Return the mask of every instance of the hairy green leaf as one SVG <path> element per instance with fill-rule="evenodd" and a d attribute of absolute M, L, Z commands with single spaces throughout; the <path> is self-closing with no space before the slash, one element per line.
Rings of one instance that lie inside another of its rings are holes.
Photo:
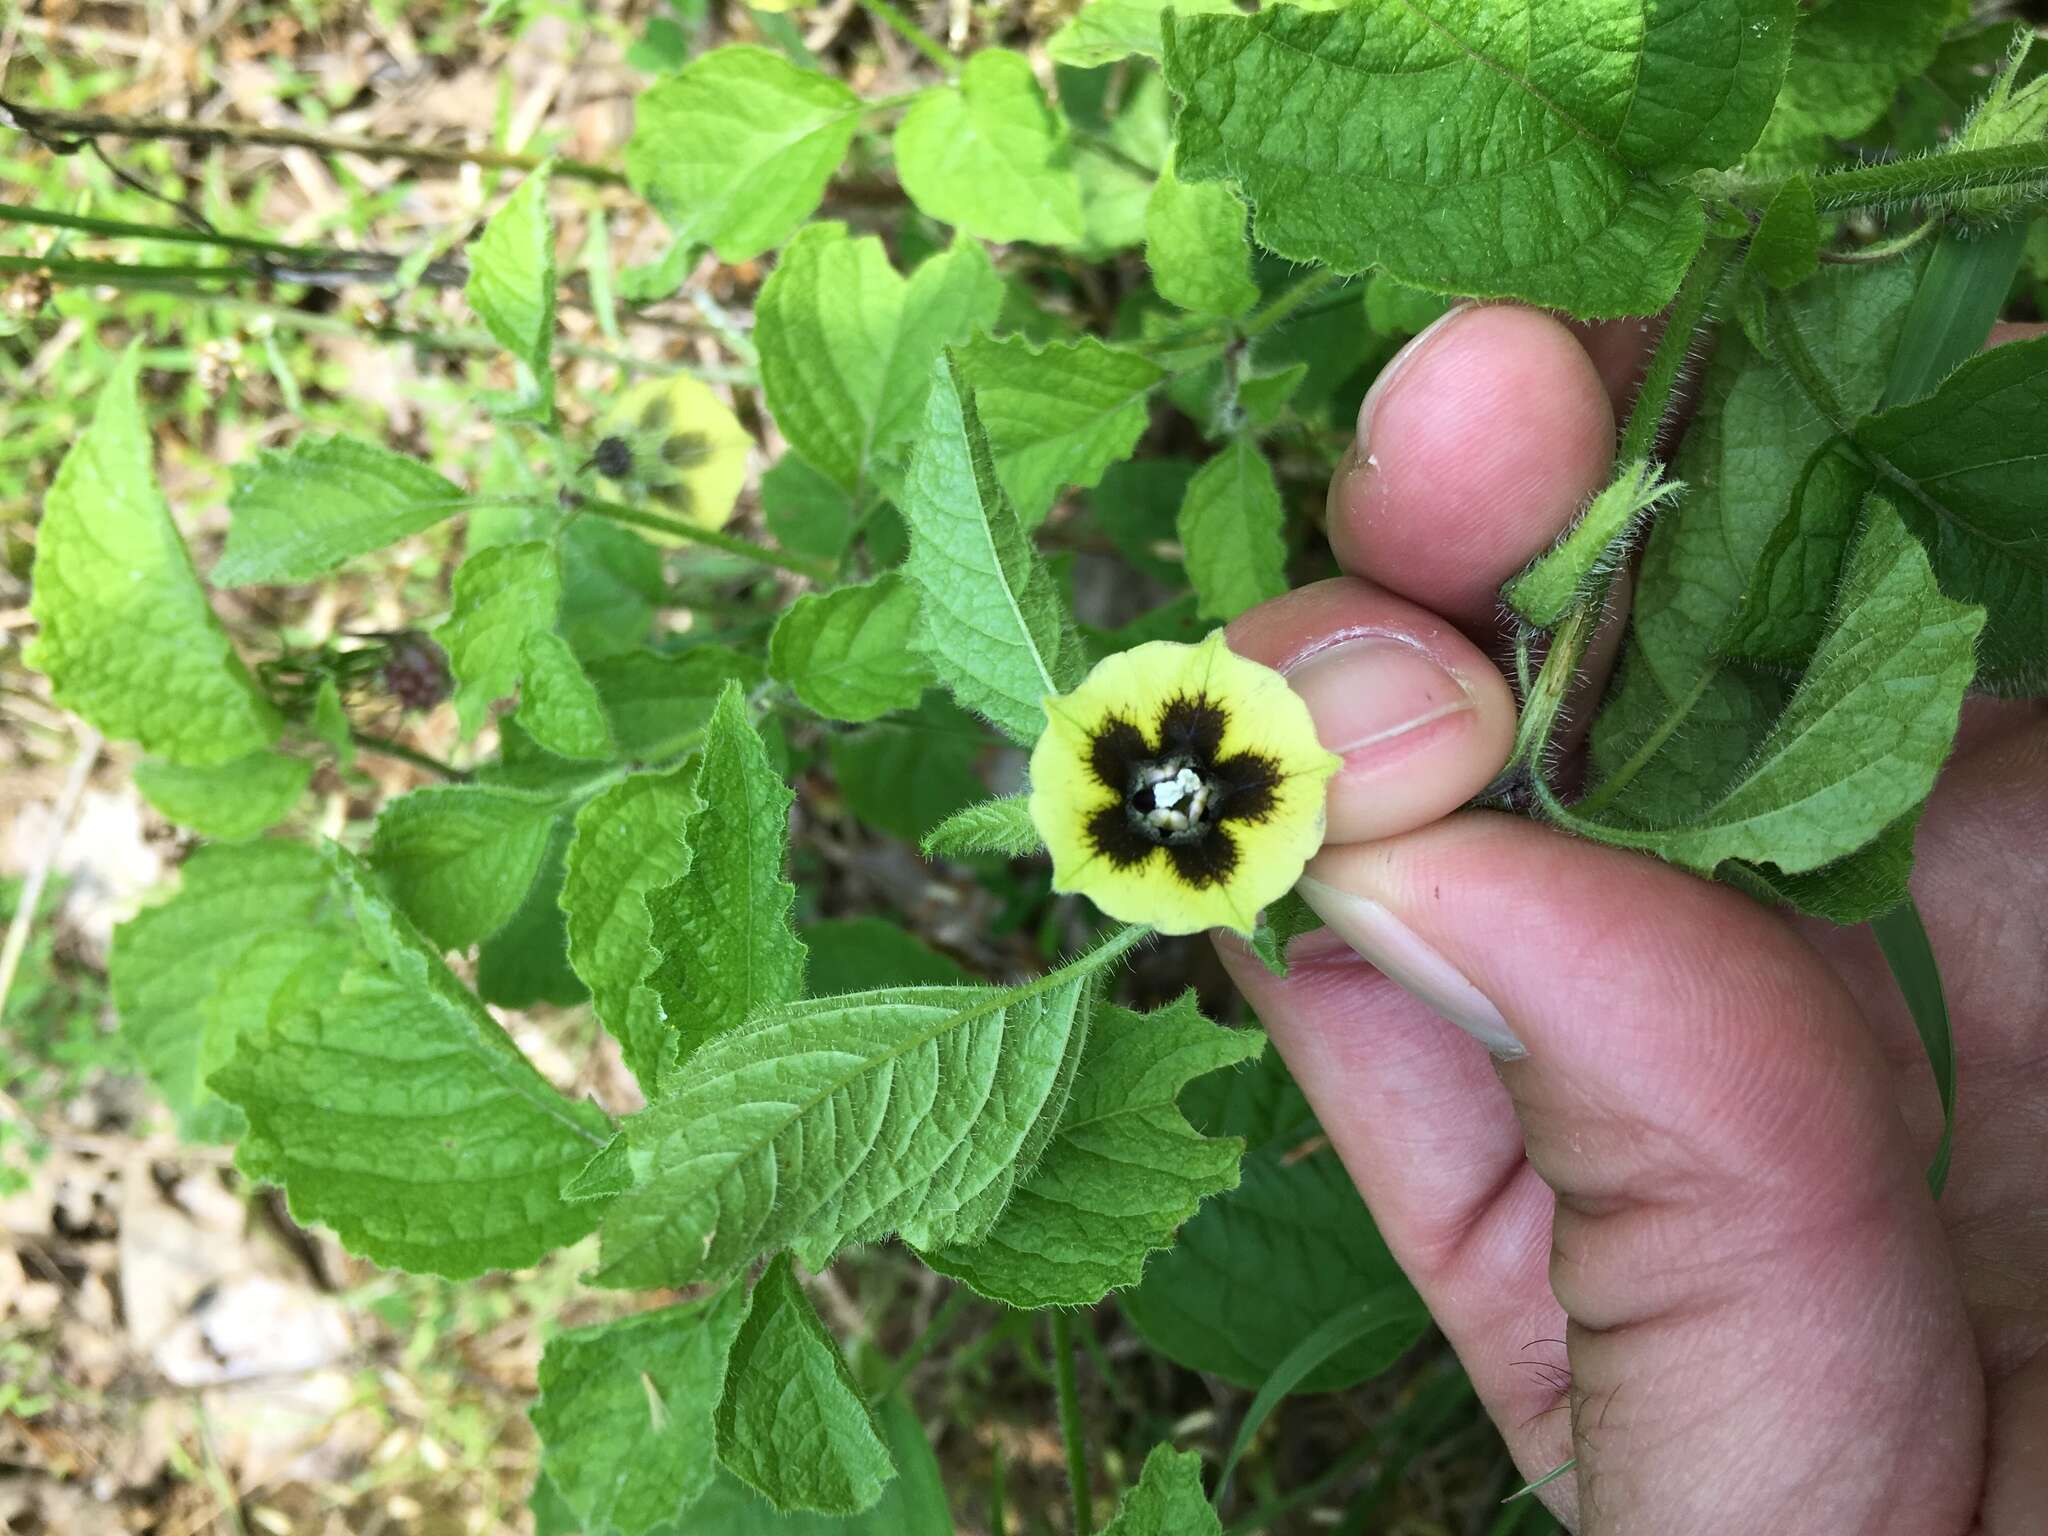
<path fill-rule="evenodd" d="M 1852 138 L 1876 124 L 1903 84 L 1932 64 L 1945 31 L 1968 14 L 1967 4 L 1951 0 L 1822 0 L 1801 13 L 1783 86 L 1751 161 L 1764 167 L 1805 167 L 1823 154 L 1827 138 Z"/>
<path fill-rule="evenodd" d="M 1176 524 L 1201 617 L 1226 620 L 1287 590 L 1286 570 L 1285 511 L 1269 462 L 1249 438 L 1238 438 L 1207 462 L 1189 484 Z"/>
<path fill-rule="evenodd" d="M 138 350 L 128 350 L 102 385 L 89 427 L 66 454 L 42 506 L 29 611 L 38 629 L 23 658 L 50 679 L 53 698 L 111 737 L 136 741 L 149 753 L 197 768 L 225 763 L 270 746 L 282 729 L 278 713 L 256 687 L 213 613 L 152 473 L 150 434 L 137 398 Z"/>
<path fill-rule="evenodd" d="M 730 1471 L 765 1496 L 778 1510 L 851 1515 L 873 1506 L 895 1471 L 869 1408 L 839 1349 L 796 1280 L 789 1255 L 774 1259 L 755 1286 L 749 1311 L 734 1341 L 717 1417 L 719 1461 Z"/>
<path fill-rule="evenodd" d="M 634 761 L 653 762 L 696 746 L 717 702 L 729 682 L 751 691 L 766 679 L 766 669 L 759 656 L 708 643 L 677 654 L 640 650 L 589 662 L 584 668 L 603 702 L 621 756 Z"/>
<path fill-rule="evenodd" d="M 1236 1185 L 1242 1141 L 1204 1136 L 1185 1121 L 1175 1103 L 1182 1088 L 1195 1077 L 1257 1057 L 1266 1043 L 1257 1031 L 1222 1029 L 1203 1018 L 1190 993 L 1166 1008 L 1147 1015 L 1105 1005 L 1094 1014 L 1074 1086 L 1049 1144 L 1023 1178 L 989 1234 L 973 1246 L 950 1246 L 924 1251 L 926 1262 L 990 1297 L 1020 1308 L 1091 1305 L 1112 1290 L 1137 1284 L 1149 1253 L 1165 1246 L 1205 1198 Z"/>
<path fill-rule="evenodd" d="M 461 509 L 467 499 L 458 487 L 420 461 L 359 439 L 339 435 L 303 437 L 284 451 L 267 451 L 236 469 L 229 501 L 231 520 L 226 545 L 210 579 L 223 586 L 304 582 L 325 574 L 351 558 L 380 549 L 435 525 Z"/>
<path fill-rule="evenodd" d="M 969 984 L 975 979 L 964 967 L 892 921 L 875 915 L 823 920 L 804 925 L 799 932 L 808 949 L 808 990 L 812 997 L 871 990 L 894 985 Z"/>
<path fill-rule="evenodd" d="M 1151 1346 L 1188 1368 L 1212 1373 L 1250 1389 L 1260 1387 L 1320 1327 L 1371 1297 L 1407 1326 L 1359 1338 L 1319 1363 L 1296 1383 L 1296 1391 L 1338 1391 L 1385 1369 L 1427 1329 L 1427 1318 L 1334 1151 L 1321 1139 L 1315 1118 L 1276 1053 L 1270 1052 L 1246 1070 L 1199 1079 L 1182 1097 L 1188 1117 L 1210 1135 L 1240 1135 L 1249 1143 L 1238 1187 L 1211 1200 L 1183 1227 L 1172 1249 L 1151 1259 L 1141 1285 L 1119 1297 L 1126 1314 Z"/>
<path fill-rule="evenodd" d="M 916 704 L 933 677 L 930 666 L 911 644 L 918 622 L 918 593 L 899 576 L 891 572 L 871 582 L 802 596 L 778 620 L 769 647 L 770 674 L 790 686 L 802 703 L 827 718 L 861 723 Z"/>
<path fill-rule="evenodd" d="M 826 754 L 848 809 L 864 824 L 915 843 L 957 810 L 986 798 L 987 788 L 976 763 L 991 739 L 981 724 L 935 693 L 926 697 L 917 709 L 878 722 L 864 730 L 831 739 Z"/>
<path fill-rule="evenodd" d="M 634 1183 L 606 1209 L 600 1284 L 621 1286 L 694 1283 L 735 1274 L 762 1253 L 799 1243 L 817 1253 L 947 1217 L 1007 1175 L 1055 1087 L 1087 983 L 1087 961 L 1015 988 L 904 988 L 787 1004 L 705 1044 L 667 1095 L 626 1124 L 627 1159 Z"/>
<path fill-rule="evenodd" d="M 1147 426 L 1146 394 L 1165 376 L 1151 361 L 1090 338 L 1038 348 L 1019 335 L 998 339 L 975 336 L 957 355 L 989 442 L 997 478 L 1027 529 L 1041 523 L 1063 487 L 1094 487 L 1109 466 L 1128 457 Z"/>
<path fill-rule="evenodd" d="M 565 916 L 559 903 L 565 877 L 566 856 L 573 832 L 572 820 L 564 814 L 554 821 L 540 867 L 518 911 L 479 948 L 475 976 L 476 993 L 483 1001 L 500 1007 L 526 1009 L 543 1002 L 568 1008 L 587 1000 L 588 991 L 568 961 Z"/>
<path fill-rule="evenodd" d="M 836 563 L 844 554 L 854 534 L 853 505 L 844 489 L 794 451 L 785 453 L 763 475 L 759 491 L 764 519 L 775 540 L 788 550 Z"/>
<path fill-rule="evenodd" d="M 562 757 L 585 760 L 609 758 L 617 751 L 601 699 L 566 639 L 551 630 L 529 630 L 520 651 L 521 697 L 515 717 L 541 747 Z"/>
<path fill-rule="evenodd" d="M 1246 232 L 1247 211 L 1241 198 L 1224 182 L 1183 182 L 1169 163 L 1151 194 L 1146 215 L 1146 257 L 1160 295 L 1182 308 L 1198 314 L 1229 317 L 1244 313 L 1258 300 L 1258 286 L 1252 281 Z"/>
<path fill-rule="evenodd" d="M 646 903 L 647 893 L 679 880 L 690 868 L 690 850 L 683 830 L 703 807 L 693 788 L 695 764 L 667 772 L 633 775 L 593 799 L 577 815 L 560 902 L 567 919 L 569 961 L 590 991 L 597 1020 L 619 1041 L 624 1060 L 651 1099 L 672 1046 L 656 991 L 644 982 L 661 957 L 651 942 L 652 922 Z"/>
<path fill-rule="evenodd" d="M 546 167 L 529 174 L 502 207 L 492 215 L 469 251 L 471 271 L 464 295 L 491 335 L 529 370 L 549 404 L 543 415 L 552 415 L 552 354 L 556 309 L 554 235 L 547 211 L 548 172 Z"/>
<path fill-rule="evenodd" d="M 328 1226 L 349 1250 L 386 1266 L 456 1278 L 524 1266 L 588 1233 L 600 1213 L 595 1203 L 566 1201 L 558 1191 L 604 1143 L 607 1123 L 595 1106 L 565 1098 L 544 1080 L 475 997 L 455 979 L 425 939 L 379 894 L 369 871 L 347 854 L 330 848 L 329 857 L 355 914 L 358 946 L 299 965 L 270 1007 L 266 1027 L 242 1035 L 230 1062 L 210 1077 L 211 1086 L 246 1115 L 249 1129 L 237 1148 L 237 1163 L 250 1177 L 283 1186 L 295 1219 Z"/>
<path fill-rule="evenodd" d="M 1736 160 L 1758 136 L 1782 80 L 1793 33 L 1791 0 L 1708 0 L 1678 7 L 1633 0 L 1478 5 L 1468 0 L 1366 0 L 1330 13 L 1275 6 L 1251 17 L 1168 15 L 1164 34 L 1166 78 L 1183 102 L 1176 128 L 1178 171 L 1192 181 L 1233 177 L 1255 205 L 1257 239 L 1281 255 L 1355 272 L 1379 265 L 1403 281 L 1442 292 L 1518 298 L 1587 316 L 1652 313 L 1670 299 L 1704 234 L 1699 202 L 1679 177 Z"/>
<path fill-rule="evenodd" d="M 1785 710 L 1749 762 L 1711 802 L 1681 824 L 1626 839 L 1707 874 L 1728 858 L 1771 864 L 1788 874 L 1814 869 L 1854 852 L 1923 800 L 1953 743 L 1963 692 L 1970 679 L 1983 610 L 1943 599 L 1924 551 L 1887 500 L 1873 497 L 1863 532 L 1848 560 L 1831 627 Z"/>
<path fill-rule="evenodd" d="M 920 644 L 960 703 L 981 713 L 1021 743 L 1033 741 L 1043 727 L 1042 698 L 1070 689 L 1080 676 L 1081 658 L 1057 589 L 1036 553 L 998 480 L 973 397 L 959 366 L 948 355 L 934 367 L 924 429 L 912 452 L 899 501 L 912 534 L 905 572 L 920 591 Z"/>
<path fill-rule="evenodd" d="M 446 785 L 418 790 L 387 803 L 379 816 L 367 856 L 401 910 L 442 949 L 460 949 L 489 936 L 507 923 L 523 902 L 545 853 L 557 808 L 551 800 L 511 790 L 475 785 Z"/>
<path fill-rule="evenodd" d="M 1768 205 L 1749 246 L 1746 258 L 1748 265 L 1775 288 L 1791 289 L 1818 271 L 1822 234 L 1810 180 L 1802 175 L 1789 179 Z"/>
<path fill-rule="evenodd" d="M 1293 939 L 1324 926 L 1322 920 L 1295 891 L 1290 891 L 1260 912 L 1250 943 L 1255 954 L 1273 975 L 1287 975 L 1287 950 Z"/>
<path fill-rule="evenodd" d="M 709 1493 L 689 1511 L 688 1536 L 955 1536 L 956 1529 L 939 1468 L 915 1409 L 894 1393 L 877 1406 L 876 1415 L 898 1473 L 872 1508 L 855 1516 L 826 1516 L 807 1513 L 781 1515 L 731 1474 L 721 1474 Z"/>
<path fill-rule="evenodd" d="M 980 238 L 1003 241 L 1029 240 L 1054 245 L 1081 243 L 1085 235 L 1080 189 L 1071 160 L 1064 121 L 1048 103 L 1024 55 L 1002 48 L 983 48 L 965 61 L 957 84 L 932 88 L 917 100 L 899 123 L 894 138 L 898 177 L 919 211 Z"/>
<path fill-rule="evenodd" d="M 625 154 L 629 178 L 675 231 L 680 245 L 711 245 L 725 263 L 748 260 L 785 242 L 816 208 L 831 176 L 844 157 L 865 107 L 852 89 L 823 72 L 803 69 L 760 47 L 728 46 L 700 55 L 675 76 L 642 93 L 635 102 L 635 126 Z"/>
<path fill-rule="evenodd" d="M 115 930 L 108 968 L 123 1034 L 178 1120 L 181 1134 L 192 1140 L 224 1140 L 240 1130 L 242 1116 L 205 1085 L 208 1076 L 231 1057 L 238 1035 L 262 1028 L 274 990 L 291 967 L 324 947 L 351 945 L 345 910 L 337 899 L 331 875 L 317 852 L 296 842 L 268 841 L 233 847 L 200 848 L 181 866 L 179 891 L 168 902 L 146 908 Z"/>
<path fill-rule="evenodd" d="M 849 239 L 843 225 L 825 222 L 807 227 L 793 240 L 760 294 L 754 338 L 760 352 L 763 387 L 777 424 L 802 457 L 848 493 L 860 494 L 916 431 L 923 418 L 934 363 L 943 347 L 993 323 L 1002 302 L 1002 285 L 982 247 L 966 240 L 922 263 L 907 281 L 894 271 L 878 238 Z"/>
<path fill-rule="evenodd" d="M 1203 1489 L 1202 1458 L 1196 1451 L 1176 1452 L 1170 1444 L 1159 1444 L 1148 1454 L 1137 1484 L 1124 1492 L 1111 1522 L 1101 1536 L 1221 1536 L 1222 1526 Z"/>
<path fill-rule="evenodd" d="M 1230 0 L 1089 0 L 1050 37 L 1046 50 L 1056 62 L 1082 69 L 1098 68 L 1135 55 L 1157 60 L 1163 56 L 1162 14 L 1170 4 L 1177 14 L 1236 14 Z"/>
<path fill-rule="evenodd" d="M 1984 607 L 1988 614 L 1979 666 L 1979 682 L 2003 691 L 2037 693 L 2048 688 L 2048 520 L 2042 516 L 2041 476 L 2048 467 L 2048 448 L 2039 429 L 2048 408 L 2048 340 L 2037 339 L 1994 348 L 1963 364 L 1929 397 L 1888 410 L 1858 427 L 1858 442 L 1907 482 L 1898 498 L 1899 510 L 1928 549 L 1944 592 Z"/>
<path fill-rule="evenodd" d="M 527 636 L 552 628 L 560 593 L 560 574 L 554 550 L 549 543 L 534 541 L 488 547 L 470 556 L 454 574 L 452 614 L 433 634 L 446 653 L 456 686 L 454 701 L 464 735 L 473 735 L 484 722 L 492 702 L 510 694 L 518 683 Z"/>
<path fill-rule="evenodd" d="M 595 517 L 582 517 L 563 525 L 557 541 L 561 581 L 559 632 L 580 658 L 612 657 L 645 644 L 655 611 L 669 599 L 659 550 L 633 530 Z"/>
<path fill-rule="evenodd" d="M 144 761 L 136 766 L 133 777 L 137 790 L 167 819 L 215 840 L 231 842 L 249 839 L 282 821 L 302 799 L 314 769 L 310 760 L 265 751 L 209 767 L 192 767 L 170 762 Z"/>
<path fill-rule="evenodd" d="M 1043 840 L 1031 818 L 1026 794 L 1014 794 L 976 802 L 951 816 L 930 831 L 922 840 L 922 848 L 927 857 L 966 857 L 993 854 L 1014 857 L 1028 855 L 1043 846 Z"/>
<path fill-rule="evenodd" d="M 668 1060 L 680 1059 L 761 1011 L 801 995 L 805 949 L 790 928 L 789 914 L 796 890 L 782 877 L 787 847 L 787 814 L 794 797 L 770 762 L 737 684 L 728 684 L 710 720 L 694 787 L 699 807 L 681 833 L 690 850 L 687 874 L 646 892 L 651 942 L 663 958 L 646 978 L 661 1003 L 669 1037 Z"/>
<path fill-rule="evenodd" d="M 1791 491 L 1791 505 L 1759 552 L 1748 590 L 1719 647 L 1726 655 L 1803 670 L 1826 629 L 1843 562 L 1860 521 L 1865 499 L 1873 484 L 1873 472 L 1846 452 L 1842 440 L 1832 438 L 1815 450 Z"/>
<path fill-rule="evenodd" d="M 744 1288 L 736 1284 L 697 1302 L 665 1307 L 588 1327 L 557 1332 L 546 1343 L 539 1369 L 539 1396 L 529 1412 L 541 1442 L 541 1472 L 586 1536 L 648 1536 L 670 1529 L 711 1486 L 716 1472 L 714 1414 L 732 1346 L 749 1306 Z"/>

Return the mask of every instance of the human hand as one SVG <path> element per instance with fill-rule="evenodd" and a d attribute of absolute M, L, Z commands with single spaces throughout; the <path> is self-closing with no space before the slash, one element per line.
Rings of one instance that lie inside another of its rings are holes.
<path fill-rule="evenodd" d="M 1320 1116 L 1391 1246 L 1464 1363 L 1525 1474 L 1578 1464 L 1539 1495 L 1579 1531 L 2018 1536 L 2048 1530 L 2048 708 L 1976 699 L 1921 824 L 1913 887 L 1947 983 L 1960 1102 L 1951 1176 L 1938 1206 L 1924 1183 L 1941 1115 L 1915 1029 L 1869 933 L 1791 918 L 1669 866 L 1506 815 L 1455 810 L 1500 772 L 1513 736 L 1514 700 L 1499 671 L 1498 586 L 1548 544 L 1610 473 L 1615 418 L 1647 340 L 1637 325 L 1578 333 L 1526 309 L 1462 308 L 1410 344 L 1377 384 L 1330 494 L 1330 541 L 1349 576 L 1291 593 L 1236 620 L 1232 648 L 1287 671 L 1345 766 L 1330 787 L 1328 840 L 1300 889 L 1330 926 L 1294 943 L 1289 976 L 1276 980 L 1233 938 L 1218 947 Z M 1618 623 L 1588 659 L 1596 680 L 1612 663 Z"/>

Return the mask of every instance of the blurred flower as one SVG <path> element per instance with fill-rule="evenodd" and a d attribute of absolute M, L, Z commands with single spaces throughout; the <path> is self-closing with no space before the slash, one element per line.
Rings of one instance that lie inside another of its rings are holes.
<path fill-rule="evenodd" d="M 1085 894 L 1109 916 L 1179 935 L 1224 926 L 1249 935 L 1259 910 L 1292 887 L 1323 838 L 1325 785 L 1341 760 L 1321 747 L 1308 709 L 1279 673 L 1231 653 L 1219 629 L 1197 645 L 1153 641 L 1108 657 L 1070 694 L 1045 699 L 1048 722 L 1031 758 L 1031 815 L 1053 856 L 1055 890 Z"/>
<path fill-rule="evenodd" d="M 622 499 L 642 503 L 704 529 L 718 529 L 730 519 L 745 475 L 746 457 L 753 440 L 723 401 L 705 384 L 684 374 L 641 383 L 627 390 L 601 420 L 589 466 L 620 487 Z"/>
<path fill-rule="evenodd" d="M 387 652 L 383 673 L 385 687 L 405 708 L 416 711 L 431 710 L 449 695 L 451 680 L 446 656 L 439 646 L 422 634 L 407 631 L 392 638 Z"/>

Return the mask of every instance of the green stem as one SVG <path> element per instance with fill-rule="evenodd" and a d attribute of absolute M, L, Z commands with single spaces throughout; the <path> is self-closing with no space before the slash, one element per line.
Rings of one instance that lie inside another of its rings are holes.
<path fill-rule="evenodd" d="M 1616 462 L 1626 464 L 1651 457 L 1670 410 L 1691 349 L 1735 250 L 1731 242 L 1710 242 L 1693 262 L 1675 297 L 1664 330 L 1655 349 L 1623 431 Z"/>
<path fill-rule="evenodd" d="M 1816 209 L 1825 212 L 1905 202 L 1925 198 L 1939 200 L 1981 191 L 2048 183 L 2048 141 L 1971 150 L 1955 151 L 1822 173 L 1812 178 Z M 1767 204 L 1764 188 L 1759 188 L 1747 194 Z"/>
<path fill-rule="evenodd" d="M 299 259 L 317 259 L 344 254 L 329 248 L 305 247 L 212 231 L 176 226 L 161 226 L 86 216 L 50 209 L 0 203 L 0 223 L 58 228 L 110 238 L 138 238 L 185 244 L 203 244 L 229 249 L 288 256 Z"/>
<path fill-rule="evenodd" d="M 238 123 L 202 123 L 28 107 L 0 100 L 0 126 L 10 126 L 39 139 L 87 140 L 101 135 L 131 139 L 168 140 L 213 147 L 265 146 L 305 148 L 325 153 L 348 154 L 442 166 L 476 165 L 487 168 L 531 171 L 548 162 L 555 176 L 603 184 L 624 185 L 625 174 L 612 168 L 578 160 L 485 149 L 467 149 Z"/>
<path fill-rule="evenodd" d="M 1052 1309 L 1050 1321 L 1053 1362 L 1059 1416 L 1074 1511 L 1074 1528 L 1078 1536 L 1089 1536 L 1094 1531 L 1090 1475 L 1078 1395 L 1071 1318 L 1064 1310 Z"/>
<path fill-rule="evenodd" d="M 607 501 L 584 497 L 577 500 L 578 509 L 619 523 L 654 531 L 823 583 L 832 581 L 834 572 L 822 564 L 712 530 L 700 528 L 681 520 Z"/>
<path fill-rule="evenodd" d="M 1323 269 L 1305 278 L 1248 317 L 1238 328 L 1239 334 L 1248 340 L 1282 323 L 1309 301 L 1333 285 L 1344 281 L 1343 275 L 1328 269 Z"/>
<path fill-rule="evenodd" d="M 858 0 L 863 8 L 951 75 L 957 73 L 958 61 L 944 46 L 907 15 L 888 0 Z"/>
<path fill-rule="evenodd" d="M 896 1392 L 914 1369 L 973 1303 L 973 1294 L 964 1287 L 956 1287 L 905 1351 L 893 1364 L 888 1374 L 870 1395 L 870 1402 L 878 1404 Z"/>
<path fill-rule="evenodd" d="M 357 729 L 351 729 L 350 738 L 359 749 L 400 760 L 433 773 L 450 782 L 461 783 L 470 781 L 473 776 L 469 771 L 457 768 L 400 742 Z"/>
<path fill-rule="evenodd" d="M 1939 218 L 1928 218 L 1903 235 L 1884 241 L 1879 241 L 1852 251 L 1833 252 L 1822 250 L 1819 258 L 1826 263 L 1842 265 L 1875 264 L 1905 254 L 1944 226 Z"/>
<path fill-rule="evenodd" d="M 1770 339 L 1781 361 L 1811 405 L 1841 437 L 1848 438 L 1853 434 L 1854 423 L 1850 421 L 1836 389 L 1808 348 L 1789 303 L 1781 293 L 1774 290 L 1769 300 Z"/>
<path fill-rule="evenodd" d="M 1576 1458 L 1572 1458 L 1560 1464 L 1534 1480 L 1525 1484 L 1501 1501 L 1508 1503 L 1532 1494 L 1553 1481 L 1573 1471 L 1576 1466 Z"/>

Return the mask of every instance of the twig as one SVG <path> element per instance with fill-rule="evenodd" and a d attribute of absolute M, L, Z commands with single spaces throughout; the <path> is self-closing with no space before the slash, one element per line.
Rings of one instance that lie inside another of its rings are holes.
<path fill-rule="evenodd" d="M 78 747 L 55 806 L 54 817 L 44 845 L 22 886 L 17 907 L 0 950 L 0 1021 L 5 1019 L 6 1005 L 47 880 L 103 744 L 101 735 L 89 725 L 83 727 Z"/>
<path fill-rule="evenodd" d="M 1090 1536 L 1093 1531 L 1092 1493 L 1084 1430 L 1079 1405 L 1070 1315 L 1057 1307 L 1050 1314 L 1051 1344 L 1059 1416 L 1074 1510 L 1075 1531 L 1081 1536 Z"/>
<path fill-rule="evenodd" d="M 860 4 L 874 17 L 899 35 L 951 75 L 958 71 L 958 62 L 948 50 L 906 14 L 888 0 L 859 0 Z"/>
<path fill-rule="evenodd" d="M 452 766 L 403 743 L 353 728 L 350 733 L 351 740 L 358 748 L 402 761 L 431 772 L 450 782 L 459 783 L 468 782 L 473 776 L 469 771 Z"/>
<path fill-rule="evenodd" d="M 548 161 L 555 176 L 608 185 L 625 185 L 623 172 L 590 162 L 485 149 L 467 149 L 240 123 L 203 123 L 46 109 L 32 109 L 0 98 L 0 126 L 11 126 L 45 141 L 48 137 L 88 139 L 100 134 L 135 139 L 171 140 L 212 147 L 256 146 L 305 148 L 326 153 L 349 154 L 441 166 L 478 165 L 486 168 L 531 171 Z"/>

